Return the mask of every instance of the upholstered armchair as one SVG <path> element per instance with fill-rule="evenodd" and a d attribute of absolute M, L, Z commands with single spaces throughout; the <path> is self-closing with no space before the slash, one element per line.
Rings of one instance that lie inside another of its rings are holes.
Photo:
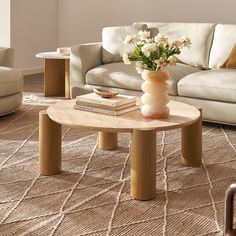
<path fill-rule="evenodd" d="M 23 77 L 21 73 L 13 68 L 14 62 L 14 51 L 12 48 L 8 48 L 0 47 L 0 116 L 8 114 L 12 112 L 13 112 L 19 108 L 22 103 L 23 81 Z"/>

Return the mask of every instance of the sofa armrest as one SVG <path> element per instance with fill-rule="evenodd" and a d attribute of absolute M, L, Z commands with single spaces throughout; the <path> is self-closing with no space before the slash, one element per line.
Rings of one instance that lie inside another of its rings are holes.
<path fill-rule="evenodd" d="M 99 42 L 98 43 L 94 43 L 75 45 L 71 47 L 70 68 L 70 89 L 71 97 L 74 98 L 78 95 L 84 93 L 83 88 L 86 83 L 86 79 L 85 77 L 87 72 L 91 69 L 97 66 L 102 64 L 102 44 L 103 43 Z"/>
<path fill-rule="evenodd" d="M 14 65 L 14 50 L 11 48 L 0 47 L 0 66 L 11 67 L 15 66 Z"/>

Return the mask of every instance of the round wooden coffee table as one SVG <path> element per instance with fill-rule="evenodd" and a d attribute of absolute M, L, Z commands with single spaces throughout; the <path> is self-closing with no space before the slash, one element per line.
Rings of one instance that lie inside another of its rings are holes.
<path fill-rule="evenodd" d="M 73 109 L 73 104 L 75 104 L 75 100 L 66 100 L 50 106 L 47 110 L 40 112 L 39 117 L 39 158 L 40 174 L 45 175 L 51 175 L 60 173 L 61 169 L 61 125 L 67 125 L 71 126 L 84 127 L 90 130 L 99 131 L 99 148 L 108 150 L 117 148 L 117 132 L 131 132 L 131 196 L 136 199 L 141 200 L 149 200 L 154 198 L 156 194 L 156 131 L 170 130 L 178 128 L 182 128 L 181 139 L 181 164 L 189 166 L 199 166 L 202 162 L 202 126 L 201 111 L 194 107 L 180 102 L 171 101 L 168 105 L 170 109 L 170 114 L 168 118 L 159 120 L 155 119 L 149 119 L 142 116 L 138 110 L 118 116 L 112 116 L 83 111 Z"/>

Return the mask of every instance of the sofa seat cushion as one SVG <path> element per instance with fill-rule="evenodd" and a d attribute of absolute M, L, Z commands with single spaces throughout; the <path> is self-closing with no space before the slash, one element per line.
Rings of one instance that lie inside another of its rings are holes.
<path fill-rule="evenodd" d="M 0 97 L 2 97 L 18 93 L 21 93 L 23 90 L 23 78 L 20 72 L 8 67 L 0 67 Z"/>
<path fill-rule="evenodd" d="M 169 86 L 169 90 L 168 94 L 171 95 L 176 95 L 178 94 L 177 89 L 177 83 L 184 77 L 193 73 L 196 73 L 202 71 L 201 69 L 184 64 L 178 63 L 177 64 L 177 65 L 172 67 L 168 67 L 166 68 L 169 73 L 170 77 L 168 81 Z"/>
<path fill-rule="evenodd" d="M 178 94 L 181 96 L 204 99 L 221 101 L 228 102 L 236 102 L 236 70 L 230 69 L 218 69 L 214 70 L 210 70 L 204 71 L 189 75 L 184 78 L 178 82 Z"/>
<path fill-rule="evenodd" d="M 140 74 L 139 75 L 135 69 L 133 62 L 131 65 L 126 65 L 122 62 L 115 62 L 117 63 L 112 63 L 99 66 L 94 68 L 87 72 L 86 77 L 86 83 L 89 84 L 108 87 L 123 88 L 131 90 L 139 90 L 141 89 L 141 85 L 143 81 Z"/>
<path fill-rule="evenodd" d="M 140 91 L 143 81 L 140 74 L 138 74 L 133 63 L 130 65 L 126 65 L 122 62 L 107 64 L 96 67 L 87 72 L 86 77 L 86 84 L 96 85 L 104 87 L 112 87 Z M 170 79 L 168 80 L 169 86 L 169 95 L 177 95 L 177 84 L 180 79 L 192 73 L 201 71 L 200 69 L 183 64 L 177 63 L 176 67 L 168 67 L 167 69 L 170 75 Z"/>

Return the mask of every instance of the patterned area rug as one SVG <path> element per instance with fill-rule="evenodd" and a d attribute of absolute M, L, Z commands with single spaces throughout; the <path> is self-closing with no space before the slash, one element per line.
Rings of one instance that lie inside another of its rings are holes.
<path fill-rule="evenodd" d="M 179 164 L 180 144 L 179 140 L 180 130 L 157 133 L 157 194 L 155 199 L 151 201 L 138 201 L 131 199 L 129 194 L 130 182 L 130 163 L 129 146 L 130 134 L 119 134 L 119 148 L 114 151 L 102 151 L 97 148 L 97 134 L 74 128 L 63 127 L 63 174 L 48 177 L 38 176 L 38 115 L 39 111 L 46 108 L 49 104 L 54 103 L 56 99 L 49 99 L 32 96 L 24 97 L 24 105 L 16 113 L 0 118 L 0 229 L 1 235 L 89 235 L 95 236 L 110 235 L 181 235 L 185 236 L 200 235 L 222 235 L 223 219 L 224 194 L 230 183 L 236 182 L 236 128 L 214 124 L 204 124 L 203 133 L 204 163 L 201 168 L 192 168 L 184 167 Z"/>

